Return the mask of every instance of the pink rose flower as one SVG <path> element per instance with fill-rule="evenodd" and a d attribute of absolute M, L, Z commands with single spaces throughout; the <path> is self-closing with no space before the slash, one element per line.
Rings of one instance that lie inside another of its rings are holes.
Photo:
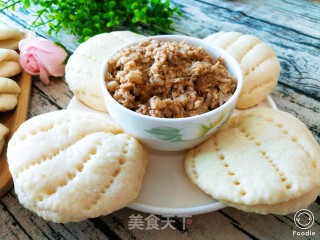
<path fill-rule="evenodd" d="M 40 80 L 45 84 L 49 86 L 49 76 L 59 77 L 64 76 L 65 70 L 65 61 L 68 55 L 66 51 L 63 47 L 59 46 L 53 42 L 43 38 L 36 38 L 32 39 L 24 39 L 19 42 L 20 58 L 20 63 L 25 71 L 32 75 L 39 75 Z"/>

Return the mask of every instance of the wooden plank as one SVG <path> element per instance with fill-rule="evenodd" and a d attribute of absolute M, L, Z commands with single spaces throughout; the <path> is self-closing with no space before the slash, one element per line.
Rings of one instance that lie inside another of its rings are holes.
<path fill-rule="evenodd" d="M 47 112 L 65 109 L 70 101 L 73 95 L 71 91 L 69 90 L 67 85 L 63 78 L 51 78 L 49 87 L 45 85 L 36 78 L 33 83 L 33 87 L 31 93 L 30 101 L 30 105 L 33 106 L 29 111 L 28 118 Z"/>
<path fill-rule="evenodd" d="M 200 2 L 218 7 L 219 8 L 229 9 L 243 14 L 249 17 L 249 18 L 258 19 L 265 22 L 266 24 L 270 23 L 284 27 L 290 29 L 294 29 L 304 34 L 309 34 L 315 37 L 319 38 L 320 36 L 319 31 L 315 31 L 315 25 L 318 24 L 320 11 L 319 8 L 319 1 L 310 1 L 292 0 L 288 1 L 284 0 L 270 1 L 261 0 L 251 1 L 247 0 L 231 1 L 223 1 L 201 0 Z"/>
<path fill-rule="evenodd" d="M 8 133 L 6 144 L 3 150 L 0 155 L 0 197 L 8 191 L 12 186 L 12 178 L 8 166 L 6 155 L 7 151 L 6 150 L 8 141 L 20 125 L 20 124 L 24 122 L 27 116 L 32 79 L 31 75 L 23 71 L 21 75 L 17 77 L 17 82 L 20 87 L 21 91 L 19 95 L 18 102 L 17 106 L 13 110 L 3 113 L 1 113 L 0 118 L 0 122 L 6 126 L 9 130 L 9 135 Z"/>
<path fill-rule="evenodd" d="M 319 101 L 299 93 L 294 90 L 296 89 L 291 89 L 282 84 L 278 84 L 277 91 L 274 91 L 272 95 L 273 99 L 277 102 L 278 109 L 288 112 L 296 117 L 300 120 L 305 124 L 306 124 L 309 129 L 313 134 L 313 135 L 320 144 L 320 106 Z"/>
<path fill-rule="evenodd" d="M 22 228 L 14 215 L 9 211 L 8 210 L 6 206 L 0 200 L 0 217 L 1 221 L 0 228 L 0 239 L 20 239 L 22 240 L 27 239 L 31 239 L 28 235 Z"/>
<path fill-rule="evenodd" d="M 270 239 L 281 240 L 289 240 L 294 239 L 293 231 L 302 231 L 294 224 L 294 213 L 283 216 L 279 215 L 273 215 L 271 214 L 267 215 L 263 215 L 252 213 L 248 213 L 237 210 L 233 208 L 227 208 L 221 211 L 225 213 L 225 214 L 233 217 L 231 218 L 240 223 L 241 223 L 241 228 L 246 231 L 256 236 L 263 237 Z M 309 208 L 313 213 L 315 217 L 315 222 L 309 230 L 315 232 L 315 236 L 320 236 L 320 226 L 318 222 L 317 224 L 319 213 L 319 207 L 316 203 L 309 207 Z M 299 236 L 299 239 L 309 239 L 309 236 Z"/>
<path fill-rule="evenodd" d="M 108 239 L 102 235 L 100 229 L 96 228 L 92 222 L 88 221 L 84 221 L 76 223 L 60 224 L 45 221 L 21 205 L 18 201 L 13 191 L 11 191 L 0 199 L 0 209 L 3 209 L 3 214 L 1 210 L 0 213 L 0 217 L 3 216 L 5 218 L 1 218 L 0 231 L 0 239 L 62 239 L 70 240 L 85 239 Z M 17 237 L 13 236 L 17 235 Z"/>
<path fill-rule="evenodd" d="M 190 218 L 192 222 L 188 224 L 185 224 L 185 229 L 181 228 L 183 224 L 182 220 L 182 216 L 171 216 L 172 226 L 176 229 L 172 230 L 169 226 L 162 229 L 165 225 L 164 221 L 166 221 L 166 216 L 156 215 L 159 218 L 158 223 L 159 229 L 147 229 L 147 224 L 145 221 L 143 230 L 136 228 L 129 230 L 128 228 L 129 220 L 129 216 L 136 216 L 141 215 L 144 222 L 150 214 L 140 212 L 125 208 L 103 217 L 99 217 L 102 219 L 101 227 L 107 226 L 113 230 L 117 235 L 123 239 L 180 239 L 184 240 L 189 239 L 212 239 L 223 240 L 228 239 L 228 236 L 236 236 L 236 239 L 242 240 L 243 239 L 250 239 L 250 234 L 241 231 L 232 224 L 229 219 L 224 216 L 220 211 L 199 215 L 195 215 Z"/>

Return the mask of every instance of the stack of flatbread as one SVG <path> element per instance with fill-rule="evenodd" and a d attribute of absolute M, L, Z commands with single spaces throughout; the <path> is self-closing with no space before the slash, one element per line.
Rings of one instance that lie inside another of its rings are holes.
<path fill-rule="evenodd" d="M 21 31 L 15 28 L 3 25 L 0 25 L 0 112 L 4 112 L 14 109 L 18 102 L 18 97 L 20 92 L 20 88 L 18 84 L 11 78 L 19 74 L 22 70 L 20 63 L 20 56 L 16 51 L 18 48 L 19 41 L 24 37 Z M 4 143 L 4 137 L 8 134 L 8 129 L 4 125 L 0 123 L 0 142 Z M 1 144 L 0 145 L 0 154 L 1 152 L 4 144 Z"/>

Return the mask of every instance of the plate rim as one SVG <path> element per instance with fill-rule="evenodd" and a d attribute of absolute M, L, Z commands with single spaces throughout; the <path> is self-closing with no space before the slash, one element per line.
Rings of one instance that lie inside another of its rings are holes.
<path fill-rule="evenodd" d="M 182 215 L 196 215 L 210 212 L 219 210 L 228 206 L 220 202 L 217 201 L 210 204 L 207 204 L 199 206 L 192 207 L 176 208 L 160 207 L 133 202 L 126 206 L 126 207 L 131 209 L 133 210 L 140 211 L 145 213 L 161 215 L 177 215 L 175 216 Z"/>

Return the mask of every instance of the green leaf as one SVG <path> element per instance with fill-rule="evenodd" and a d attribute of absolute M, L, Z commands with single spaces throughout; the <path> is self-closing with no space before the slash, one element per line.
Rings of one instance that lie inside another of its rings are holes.
<path fill-rule="evenodd" d="M 116 14 L 112 11 L 111 11 L 108 13 L 110 18 L 111 18 Z"/>
<path fill-rule="evenodd" d="M 61 63 L 64 65 L 66 65 L 71 55 L 70 55 L 65 47 L 65 46 L 58 42 L 54 42 L 56 45 L 62 48 L 66 51 L 67 55 L 63 62 Z"/>
<path fill-rule="evenodd" d="M 90 36 L 85 36 L 83 39 L 83 41 L 87 41 L 89 38 L 90 40 Z"/>
<path fill-rule="evenodd" d="M 110 21 L 105 25 L 109 28 L 113 26 L 113 22 L 111 21 Z"/>
<path fill-rule="evenodd" d="M 112 8 L 117 5 L 116 4 L 114 1 L 110 1 L 108 4 L 109 8 Z"/>
<path fill-rule="evenodd" d="M 67 50 L 65 46 L 59 42 L 55 41 L 54 40 L 54 44 L 62 48 L 67 52 Z"/>
<path fill-rule="evenodd" d="M 30 0 L 24 0 L 23 3 L 24 8 L 29 8 L 30 6 Z"/>
<path fill-rule="evenodd" d="M 199 137 L 201 137 L 205 135 L 206 133 L 212 129 L 209 125 L 209 127 L 204 125 L 201 125 L 201 127 L 199 133 Z"/>
<path fill-rule="evenodd" d="M 167 141 L 175 142 L 176 141 L 182 141 L 181 139 L 182 135 L 180 134 L 180 130 L 176 128 L 168 127 L 163 127 L 159 128 L 153 128 L 149 130 L 147 130 L 145 131 L 151 134 L 159 139 Z"/>
<path fill-rule="evenodd" d="M 86 36 L 87 36 L 92 34 L 92 30 L 88 28 L 84 28 L 83 30 L 83 34 Z"/>
<path fill-rule="evenodd" d="M 138 3 L 136 2 L 135 2 L 131 5 L 131 9 L 135 9 L 139 7 Z"/>
<path fill-rule="evenodd" d="M 100 19 L 101 18 L 97 15 L 93 16 L 92 19 L 96 22 L 98 22 Z"/>
<path fill-rule="evenodd" d="M 48 7 L 47 6 L 47 2 L 45 1 L 39 1 L 40 6 L 44 8 Z"/>

